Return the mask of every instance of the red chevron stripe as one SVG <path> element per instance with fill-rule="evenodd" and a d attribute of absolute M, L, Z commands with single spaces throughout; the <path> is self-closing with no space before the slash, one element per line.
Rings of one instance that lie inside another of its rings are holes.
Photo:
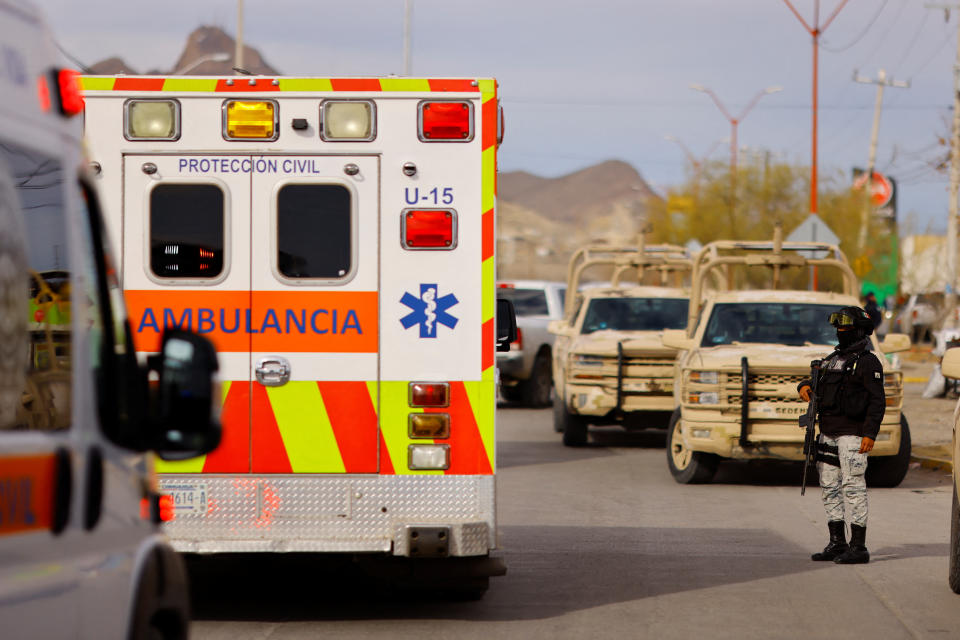
<path fill-rule="evenodd" d="M 246 381 L 237 381 L 232 383 L 226 397 L 221 411 L 222 439 L 220 445 L 206 457 L 202 473 L 248 473 L 250 469 L 250 383 Z"/>
<path fill-rule="evenodd" d="M 317 382 L 339 449 L 346 473 L 377 473 L 377 439 L 378 429 L 377 416 L 365 382 Z"/>
<path fill-rule="evenodd" d="M 497 116 L 498 107 L 496 98 L 491 98 L 482 104 L 482 149 L 485 150 L 496 144 Z"/>
<path fill-rule="evenodd" d="M 161 91 L 165 82 L 165 78 L 117 77 L 114 83 L 113 90 L 118 91 Z"/>
<path fill-rule="evenodd" d="M 467 79 L 428 79 L 430 90 L 437 92 L 478 92 L 479 90 L 475 80 Z"/>
<path fill-rule="evenodd" d="M 383 434 L 380 431 L 379 440 L 379 473 L 382 475 L 393 475 L 395 472 Z"/>
<path fill-rule="evenodd" d="M 492 475 L 492 470 L 463 381 L 451 381 L 451 390 L 450 407 L 435 409 L 425 409 L 426 412 L 441 413 L 449 413 L 451 422 L 449 440 L 440 440 L 436 442 L 447 442 L 450 446 L 450 466 L 445 473 L 449 475 Z"/>
<path fill-rule="evenodd" d="M 279 86 L 273 84 L 273 78 L 264 78 L 256 77 L 256 85 L 249 85 L 250 78 L 245 79 L 239 76 L 232 80 L 232 84 L 228 84 L 228 79 L 219 79 L 214 90 L 218 92 L 252 92 L 275 91 L 279 91 Z"/>
<path fill-rule="evenodd" d="M 333 91 L 381 91 L 381 85 L 379 79 L 360 79 L 341 78 L 337 79 L 331 79 L 331 83 Z"/>
<path fill-rule="evenodd" d="M 292 473 L 292 467 L 288 458 L 280 431 L 265 387 L 260 384 L 256 383 L 251 385 L 253 389 L 251 401 L 251 422 L 252 426 L 251 469 L 252 473 Z"/>
<path fill-rule="evenodd" d="M 481 224 L 482 229 L 481 234 L 482 249 L 481 254 L 481 262 L 493 257 L 495 245 L 495 223 L 494 210 L 491 209 L 482 215 Z"/>

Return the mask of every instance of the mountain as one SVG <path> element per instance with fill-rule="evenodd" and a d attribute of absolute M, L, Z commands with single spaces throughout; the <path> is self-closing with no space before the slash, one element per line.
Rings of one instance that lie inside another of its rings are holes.
<path fill-rule="evenodd" d="M 598 217 L 608 216 L 619 210 L 628 209 L 642 213 L 646 208 L 648 200 L 660 198 L 630 164 L 616 160 L 609 160 L 558 178 L 544 178 L 522 171 L 502 173 L 498 178 L 498 198 L 537 212 L 550 219 L 566 223 L 581 224 Z"/>
<path fill-rule="evenodd" d="M 170 75 L 176 72 L 185 75 L 233 75 L 235 44 L 235 39 L 218 27 L 202 26 L 193 31 L 189 36 L 182 52 L 172 68 L 148 70 L 147 75 Z M 244 45 L 243 68 L 255 75 L 279 75 L 280 72 L 268 64 L 257 49 L 248 45 Z M 112 75 L 117 74 L 135 75 L 139 74 L 119 57 L 111 57 L 90 66 L 91 71 L 96 74 Z M 227 54 L 228 58 L 224 61 L 207 60 L 193 67 L 189 65 L 202 58 L 216 54 Z"/>

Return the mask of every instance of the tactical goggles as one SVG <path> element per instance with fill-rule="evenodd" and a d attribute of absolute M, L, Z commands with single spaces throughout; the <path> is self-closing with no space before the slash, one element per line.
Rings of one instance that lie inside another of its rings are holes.
<path fill-rule="evenodd" d="M 839 312 L 830 313 L 828 321 L 833 327 L 852 327 L 855 323 L 855 319 L 851 316 L 845 313 Z"/>

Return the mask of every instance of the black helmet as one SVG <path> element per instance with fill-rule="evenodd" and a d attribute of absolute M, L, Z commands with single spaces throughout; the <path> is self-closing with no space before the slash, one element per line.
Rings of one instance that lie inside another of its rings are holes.
<path fill-rule="evenodd" d="M 873 322 L 868 313 L 862 308 L 855 306 L 848 306 L 842 308 L 837 311 L 830 314 L 828 318 L 829 323 L 835 327 L 851 326 L 862 331 L 864 336 L 872 334 L 874 327 Z"/>

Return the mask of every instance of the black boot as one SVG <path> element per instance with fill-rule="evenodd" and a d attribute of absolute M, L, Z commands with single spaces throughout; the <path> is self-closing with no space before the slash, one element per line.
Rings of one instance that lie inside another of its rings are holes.
<path fill-rule="evenodd" d="M 865 545 L 865 541 L 866 527 L 853 524 L 851 526 L 851 539 L 849 547 L 845 552 L 834 560 L 835 563 L 842 564 L 853 564 L 868 563 L 870 558 L 869 553 Z"/>
<path fill-rule="evenodd" d="M 814 561 L 831 561 L 848 551 L 848 547 L 845 537 L 845 525 L 844 521 L 830 521 L 828 524 L 830 539 L 828 544 L 822 552 L 812 554 L 811 559 Z"/>

